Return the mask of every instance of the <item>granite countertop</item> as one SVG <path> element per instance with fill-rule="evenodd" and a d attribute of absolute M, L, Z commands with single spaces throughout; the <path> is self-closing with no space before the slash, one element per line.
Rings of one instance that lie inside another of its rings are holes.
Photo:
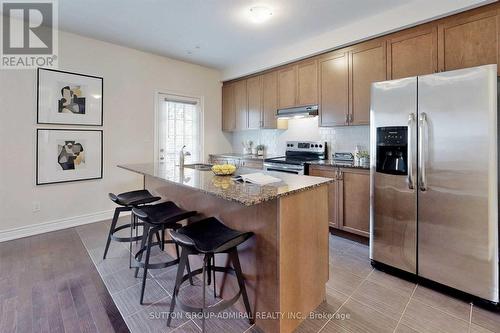
<path fill-rule="evenodd" d="M 251 160 L 259 160 L 261 161 L 268 157 L 266 156 L 259 156 L 251 154 L 233 153 L 222 153 L 218 154 L 210 154 L 210 156 L 212 156 L 224 158 L 233 158 Z"/>
<path fill-rule="evenodd" d="M 312 161 L 306 163 L 313 165 L 320 165 L 332 167 L 345 168 L 352 168 L 365 170 L 369 170 L 371 168 L 368 166 L 357 166 L 353 164 L 347 164 L 337 163 L 332 160 L 320 160 L 316 161 Z"/>
<path fill-rule="evenodd" d="M 158 179 L 212 194 L 227 200 L 235 201 L 247 206 L 254 205 L 298 192 L 303 191 L 332 182 L 332 179 L 320 177 L 305 176 L 275 172 L 261 171 L 265 173 L 282 180 L 280 182 L 262 186 L 248 183 L 243 183 L 232 180 L 230 176 L 215 176 L 212 171 L 202 171 L 189 168 L 180 169 L 179 166 L 175 166 L 171 164 L 157 163 L 150 163 L 148 164 L 134 164 L 118 165 L 118 167 L 141 174 L 154 177 Z M 239 168 L 235 174 L 255 173 L 256 169 Z"/>

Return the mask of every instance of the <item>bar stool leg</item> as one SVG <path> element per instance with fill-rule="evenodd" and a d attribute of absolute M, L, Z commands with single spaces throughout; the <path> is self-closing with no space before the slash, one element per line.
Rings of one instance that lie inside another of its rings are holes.
<path fill-rule="evenodd" d="M 230 251 L 231 260 L 235 269 L 239 286 L 240 290 L 242 291 L 242 295 L 244 303 L 247 313 L 249 317 L 250 324 L 254 324 L 254 319 L 253 319 L 249 301 L 248 296 L 246 290 L 244 278 L 241 268 L 241 265 L 240 265 L 238 253 L 236 249 L 234 249 Z"/>
<path fill-rule="evenodd" d="M 149 233 L 150 226 L 148 223 L 144 223 L 143 232 L 143 236 L 141 240 L 141 242 L 140 249 L 141 249 L 145 246 Z M 136 267 L 134 276 L 137 278 L 138 276 L 139 267 Z M 137 259 L 140 263 L 142 259 L 142 252 Z"/>
<path fill-rule="evenodd" d="M 189 262 L 189 257 L 187 257 L 186 260 L 186 266 L 187 272 L 189 275 L 189 279 L 190 285 L 192 285 L 193 287 L 194 283 L 193 280 L 190 274 L 191 274 L 191 270 Z"/>
<path fill-rule="evenodd" d="M 203 281 L 202 288 L 202 294 L 203 292 L 202 299 L 202 306 L 201 310 L 202 320 L 202 333 L 206 332 L 205 331 L 205 317 L 204 312 L 206 301 L 206 280 L 207 266 L 210 265 L 210 259 L 209 255 L 205 255 L 203 263 L 202 272 Z M 210 272 L 207 273 L 210 274 Z"/>
<path fill-rule="evenodd" d="M 215 259 L 215 255 L 212 256 L 213 260 L 213 285 L 214 299 L 218 298 L 217 297 L 216 288 L 216 276 L 215 265 L 216 267 Z"/>
<path fill-rule="evenodd" d="M 144 295 L 146 282 L 148 269 L 149 261 L 150 257 L 151 245 L 153 242 L 153 236 L 155 233 L 155 228 L 152 228 L 154 229 L 149 230 L 147 246 L 146 250 L 146 254 L 144 270 L 142 281 L 141 295 L 140 299 L 140 303 L 142 306 Z"/>
<path fill-rule="evenodd" d="M 176 279 L 174 289 L 172 294 L 172 298 L 168 317 L 167 322 L 167 327 L 170 327 L 173 312 L 175 308 L 176 296 L 180 287 L 186 264 L 188 257 L 187 251 L 183 249 L 181 253 L 181 254 L 178 266 L 177 271 Z"/>
<path fill-rule="evenodd" d="M 133 229 L 134 229 L 137 227 L 135 226 L 136 222 L 136 218 L 134 213 L 132 211 L 131 214 L 131 225 L 130 232 L 129 251 L 129 269 L 132 268 L 132 245 Z"/>
<path fill-rule="evenodd" d="M 111 236 L 116 226 L 120 212 L 119 208 L 115 208 L 115 209 L 112 221 L 109 232 L 103 256 L 103 259 L 106 259 L 106 257 L 110 244 L 111 240 Z"/>

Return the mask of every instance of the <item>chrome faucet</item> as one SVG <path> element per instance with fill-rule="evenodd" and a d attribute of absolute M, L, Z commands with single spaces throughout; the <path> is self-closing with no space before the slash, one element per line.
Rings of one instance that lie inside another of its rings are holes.
<path fill-rule="evenodd" d="M 179 155 L 179 166 L 182 170 L 184 167 L 185 156 L 191 156 L 191 153 L 189 152 L 184 152 L 184 148 L 187 147 L 184 145 L 181 149 Z"/>

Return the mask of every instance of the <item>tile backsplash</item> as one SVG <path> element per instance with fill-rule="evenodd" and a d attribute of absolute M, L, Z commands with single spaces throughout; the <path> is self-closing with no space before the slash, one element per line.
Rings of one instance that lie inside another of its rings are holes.
<path fill-rule="evenodd" d="M 360 146 L 364 150 L 369 150 L 369 126 L 351 126 L 328 128 L 320 128 L 318 125 L 318 117 L 313 118 L 293 119 L 289 120 L 288 130 L 272 130 L 268 129 L 240 131 L 232 133 L 232 146 L 233 152 L 239 153 L 243 151 L 243 147 L 242 142 L 248 140 L 253 141 L 254 145 L 263 144 L 266 148 L 266 156 L 275 156 L 284 155 L 286 146 L 286 141 L 298 141 L 302 140 L 307 141 L 323 141 L 327 142 L 329 157 L 334 152 L 354 152 L 356 145 Z"/>

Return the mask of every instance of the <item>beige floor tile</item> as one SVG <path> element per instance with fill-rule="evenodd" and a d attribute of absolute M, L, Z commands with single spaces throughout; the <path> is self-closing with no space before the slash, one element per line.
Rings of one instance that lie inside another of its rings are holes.
<path fill-rule="evenodd" d="M 390 318 L 368 306 L 360 303 L 354 299 L 350 299 L 346 304 L 342 306 L 338 312 L 338 316 L 332 319 L 331 322 L 340 326 L 350 331 L 359 333 L 368 332 L 380 333 L 387 332 L 393 332 L 397 325 L 397 321 Z"/>
<path fill-rule="evenodd" d="M 411 296 L 404 296 L 396 291 L 374 282 L 367 280 L 366 279 L 351 297 L 362 303 L 370 306 L 397 321 L 399 320 Z"/>
<path fill-rule="evenodd" d="M 496 333 L 500 333 L 500 313 L 497 313 L 483 309 L 474 305 L 472 313 L 472 323 L 473 323 L 481 327 Z"/>
<path fill-rule="evenodd" d="M 320 331 L 318 332 L 325 333 L 354 333 L 344 328 L 341 326 L 340 326 L 334 322 L 330 322 Z M 312 333 L 315 331 L 309 331 L 306 333 Z"/>
<path fill-rule="evenodd" d="M 465 321 L 469 321 L 470 313 L 470 304 L 438 292 L 425 287 L 419 285 L 415 291 L 413 297 L 418 300 L 431 306 L 439 309 L 444 311 Z"/>
<path fill-rule="evenodd" d="M 368 259 L 364 260 L 348 254 L 346 252 L 341 254 L 334 254 L 330 256 L 330 262 L 331 268 L 335 271 L 341 270 L 358 276 L 362 278 L 366 278 L 373 269 Z"/>
<path fill-rule="evenodd" d="M 114 301 L 121 313 L 125 317 L 131 315 L 165 298 L 171 299 L 170 298 L 164 289 L 160 287 L 157 282 L 152 279 L 148 279 L 145 287 L 144 302 L 143 306 L 139 303 L 141 290 L 141 283 L 116 293 L 112 296 Z"/>
<path fill-rule="evenodd" d="M 329 247 L 330 251 L 331 254 L 336 253 L 342 253 L 346 251 L 354 245 L 355 245 L 355 242 L 339 237 L 330 235 Z"/>
<path fill-rule="evenodd" d="M 396 330 L 395 329 L 395 333 L 420 333 L 420 332 L 403 324 L 399 324 Z"/>
<path fill-rule="evenodd" d="M 469 325 L 468 323 L 419 301 L 412 298 L 401 320 L 401 323 L 423 333 L 467 333 Z"/>
<path fill-rule="evenodd" d="M 327 283 L 327 287 L 334 289 L 344 294 L 351 295 L 364 279 L 348 272 L 345 272 L 337 268 L 333 269 L 332 265 L 330 265 L 330 278 Z"/>
<path fill-rule="evenodd" d="M 326 300 L 325 307 L 323 310 L 328 311 L 332 313 L 336 312 L 348 298 L 348 295 L 331 288 L 327 286 L 326 291 Z"/>
<path fill-rule="evenodd" d="M 495 333 L 487 329 L 473 323 L 472 322 L 469 333 Z"/>
<path fill-rule="evenodd" d="M 330 288 L 327 288 L 326 301 L 321 304 L 318 307 L 309 318 L 306 319 L 297 329 L 294 333 L 301 333 L 318 332 L 330 319 L 341 306 L 347 300 L 348 296 Z"/>
<path fill-rule="evenodd" d="M 410 296 L 415 288 L 416 284 L 397 277 L 383 272 L 375 269 L 367 278 L 370 281 L 375 282 L 388 288 L 400 293 L 405 296 Z"/>
<path fill-rule="evenodd" d="M 345 253 L 356 257 L 360 259 L 369 260 L 369 246 L 362 244 L 354 244 L 354 245 L 345 251 Z"/>
<path fill-rule="evenodd" d="M 141 283 L 142 281 L 141 277 L 135 278 L 134 274 L 134 270 L 127 267 L 114 273 L 102 276 L 101 277 L 107 288 L 111 295 L 112 294 L 121 291 L 137 284 Z"/>
<path fill-rule="evenodd" d="M 171 298 L 168 297 L 150 306 L 145 306 L 133 315 L 125 318 L 126 321 L 130 329 L 131 333 L 154 332 L 169 332 L 173 330 L 180 332 L 200 332 L 197 326 L 188 318 L 181 313 L 176 313 L 169 328 L 166 324 L 169 314 L 169 310 Z"/>

